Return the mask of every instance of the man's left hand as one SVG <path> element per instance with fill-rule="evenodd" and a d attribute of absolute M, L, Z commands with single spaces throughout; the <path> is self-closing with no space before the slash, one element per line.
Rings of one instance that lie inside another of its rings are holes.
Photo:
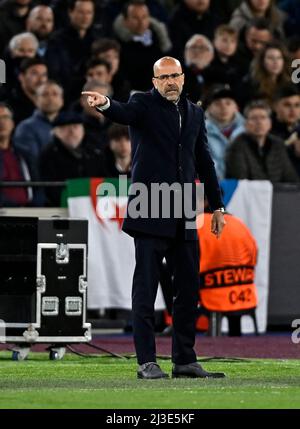
<path fill-rule="evenodd" d="M 224 220 L 224 215 L 221 211 L 217 210 L 215 211 L 214 211 L 211 222 L 211 232 L 216 235 L 217 238 L 220 238 L 221 234 L 226 223 L 225 218 Z"/>

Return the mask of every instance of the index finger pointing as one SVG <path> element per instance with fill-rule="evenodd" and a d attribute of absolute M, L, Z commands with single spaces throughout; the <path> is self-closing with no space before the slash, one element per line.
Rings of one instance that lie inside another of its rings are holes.
<path fill-rule="evenodd" d="M 88 95 L 92 96 L 96 95 L 96 92 L 88 91 L 84 91 L 80 93 L 83 95 Z"/>

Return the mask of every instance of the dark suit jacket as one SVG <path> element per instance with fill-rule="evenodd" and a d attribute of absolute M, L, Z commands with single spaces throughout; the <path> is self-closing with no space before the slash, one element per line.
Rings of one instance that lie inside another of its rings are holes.
<path fill-rule="evenodd" d="M 184 112 L 184 119 L 180 132 L 178 106 L 162 97 L 154 88 L 151 92 L 133 94 L 128 103 L 121 103 L 111 100 L 111 106 L 102 113 L 113 121 L 131 126 L 129 128 L 132 147 L 132 183 L 141 182 L 150 190 L 151 183 L 190 183 L 193 187 L 198 174 L 200 182 L 204 182 L 206 194 L 212 208 L 216 209 L 223 206 L 220 190 L 213 162 L 208 147 L 203 112 L 201 108 L 192 103 L 182 95 L 180 101 L 180 110 Z M 128 214 L 123 223 L 123 230 L 132 235 L 136 232 L 151 234 L 156 236 L 175 237 L 179 219 L 171 218 L 131 218 Z M 186 229 L 185 234 L 186 239 L 197 239 L 196 230 Z M 129 195 L 129 204 L 134 196 Z"/>

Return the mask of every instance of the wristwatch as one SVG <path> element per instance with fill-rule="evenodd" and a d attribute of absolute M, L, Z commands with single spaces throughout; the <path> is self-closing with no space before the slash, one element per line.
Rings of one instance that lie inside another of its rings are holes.
<path fill-rule="evenodd" d="M 224 214 L 226 212 L 225 207 L 221 207 L 213 211 L 216 212 L 214 211 L 219 211 Z"/>

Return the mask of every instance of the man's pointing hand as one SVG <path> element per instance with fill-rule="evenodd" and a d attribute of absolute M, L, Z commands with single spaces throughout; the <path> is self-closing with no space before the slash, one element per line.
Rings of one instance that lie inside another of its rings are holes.
<path fill-rule="evenodd" d="M 84 91 L 80 94 L 85 95 L 87 95 L 87 103 L 88 103 L 90 107 L 95 107 L 99 106 L 100 107 L 106 104 L 107 102 L 107 97 L 97 92 L 91 91 Z"/>

